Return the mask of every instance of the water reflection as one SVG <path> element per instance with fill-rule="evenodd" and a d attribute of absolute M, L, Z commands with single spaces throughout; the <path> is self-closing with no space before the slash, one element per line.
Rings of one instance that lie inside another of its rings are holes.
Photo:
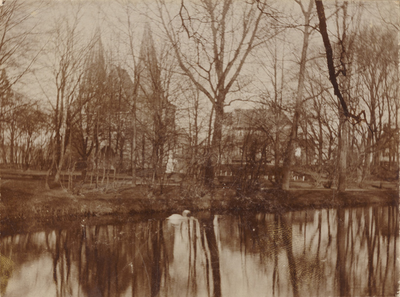
<path fill-rule="evenodd" d="M 271 214 L 261 213 L 243 216 L 199 214 L 176 225 L 164 220 L 150 218 L 144 221 L 113 225 L 87 225 L 83 223 L 74 227 L 1 237 L 1 261 L 9 264 L 7 269 L 1 269 L 2 284 L 1 288 L 3 296 L 324 296 L 395 296 L 399 269 L 397 265 L 398 223 L 398 209 L 394 207 L 367 207 L 365 208 L 313 210 Z"/>

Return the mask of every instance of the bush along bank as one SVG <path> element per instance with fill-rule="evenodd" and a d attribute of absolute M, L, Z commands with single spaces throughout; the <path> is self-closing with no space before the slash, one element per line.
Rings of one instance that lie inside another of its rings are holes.
<path fill-rule="evenodd" d="M 241 195 L 231 189 L 218 188 L 210 191 L 202 187 L 190 190 L 172 186 L 164 188 L 162 193 L 145 186 L 138 186 L 116 190 L 94 190 L 78 195 L 73 195 L 62 189 L 37 191 L 30 191 L 13 190 L 8 188 L 2 189 L 2 200 L 0 204 L 1 224 L 10 224 L 21 221 L 34 219 L 44 221 L 69 221 L 87 217 L 116 216 L 127 216 L 140 213 L 181 212 L 185 209 L 190 209 L 191 211 L 202 210 L 244 212 L 242 211 L 264 211 L 268 212 L 296 210 L 310 208 L 327 208 L 343 206 L 347 207 L 377 204 L 388 205 L 398 205 L 399 196 L 396 190 L 358 190 L 350 191 L 340 194 L 333 190 L 322 189 L 318 190 L 304 190 L 298 189 L 287 191 L 272 189 L 256 191 L 246 195 Z"/>

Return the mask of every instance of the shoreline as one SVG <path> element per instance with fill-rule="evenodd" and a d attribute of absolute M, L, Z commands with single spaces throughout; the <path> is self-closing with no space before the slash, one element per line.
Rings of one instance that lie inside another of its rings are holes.
<path fill-rule="evenodd" d="M 20 180 L 14 180 L 1 188 L 2 195 L 0 204 L 1 222 L 0 230 L 3 235 L 10 229 L 17 231 L 30 229 L 32 225 L 45 227 L 85 220 L 95 221 L 112 220 L 150 214 L 163 214 L 180 213 L 186 208 L 193 212 L 204 211 L 241 213 L 258 211 L 269 212 L 285 212 L 297 210 L 345 207 L 352 207 L 388 205 L 399 205 L 399 192 L 395 189 L 352 189 L 340 194 L 331 189 L 306 189 L 296 188 L 286 191 L 275 189 L 266 189 L 254 192 L 247 196 L 237 197 L 235 190 L 218 188 L 212 192 L 185 193 L 178 187 L 170 186 L 165 188 L 164 193 L 156 195 L 143 186 L 129 187 L 122 189 L 110 189 L 105 192 L 100 190 L 88 192 L 78 195 L 74 195 L 60 188 L 45 190 L 42 186 L 43 181 L 39 180 L 33 185 L 34 181 Z"/>

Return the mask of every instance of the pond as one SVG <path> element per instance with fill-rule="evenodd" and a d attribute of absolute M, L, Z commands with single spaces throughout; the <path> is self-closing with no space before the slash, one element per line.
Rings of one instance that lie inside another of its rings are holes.
<path fill-rule="evenodd" d="M 22 234 L 14 234 L 1 237 L 1 296 L 164 296 L 293 296 L 395 296 L 398 288 L 399 270 L 397 249 L 399 242 L 398 229 L 399 221 L 398 208 L 390 206 L 308 210 L 279 213 L 215 214 L 204 212 L 194 213 L 190 218 L 177 221 L 164 220 L 166 216 L 148 216 L 139 220 L 127 218 L 124 222 L 95 225 L 82 221 L 69 224 L 62 228 Z"/>

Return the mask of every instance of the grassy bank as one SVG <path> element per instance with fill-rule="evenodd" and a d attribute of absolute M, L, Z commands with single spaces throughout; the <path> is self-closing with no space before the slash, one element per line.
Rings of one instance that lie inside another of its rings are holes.
<path fill-rule="evenodd" d="M 46 190 L 43 178 L 27 177 L 20 177 L 5 180 L 2 178 L 0 211 L 1 215 L 1 228 L 12 226 L 17 229 L 33 221 L 47 225 L 51 225 L 58 222 L 73 221 L 85 218 L 124 217 L 145 213 L 181 213 L 185 208 L 193 211 L 200 210 L 231 211 L 237 212 L 250 211 L 286 211 L 310 208 L 322 208 L 344 206 L 378 205 L 398 204 L 399 196 L 395 189 L 383 189 L 351 190 L 339 195 L 336 191 L 328 189 L 293 189 L 287 192 L 274 189 L 268 189 L 252 193 L 245 196 L 238 196 L 234 190 L 220 188 L 210 192 L 199 189 L 188 191 L 175 186 L 165 186 L 162 193 L 155 194 L 146 186 L 133 187 L 128 185 L 115 189 L 93 189 L 73 195 L 55 184 L 51 185 L 51 189 Z"/>

